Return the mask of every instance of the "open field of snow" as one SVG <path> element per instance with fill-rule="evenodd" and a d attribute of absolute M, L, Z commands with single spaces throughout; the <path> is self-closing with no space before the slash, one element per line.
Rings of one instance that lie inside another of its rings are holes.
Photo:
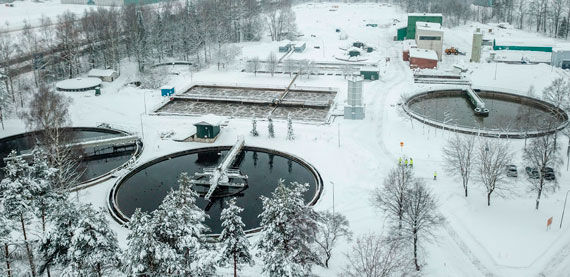
<path fill-rule="evenodd" d="M 525 140 L 510 140 L 510 147 L 516 154 L 515 164 L 519 167 L 519 177 L 512 179 L 513 192 L 503 197 L 493 196 L 491 207 L 487 207 L 484 189 L 473 180 L 469 198 L 464 197 L 460 181 L 446 172 L 440 150 L 453 133 L 424 125 L 403 115 L 400 106 L 403 96 L 443 86 L 413 84 L 413 73 L 401 58 L 402 42 L 393 42 L 396 30 L 392 19 L 405 20 L 405 15 L 398 8 L 371 4 L 333 4 L 340 6 L 334 11 L 329 11 L 332 4 L 301 4 L 295 7 L 298 28 L 304 36 L 298 40 L 308 42 L 306 53 L 292 55 L 291 59 L 309 59 L 317 61 L 332 61 L 340 46 L 357 39 L 378 48 L 375 59 L 391 58 L 382 70 L 380 80 L 364 82 L 366 118 L 360 121 L 345 120 L 341 117 L 331 120 L 331 124 L 312 124 L 294 123 L 296 141 L 286 141 L 286 120 L 275 120 L 276 139 L 267 139 L 267 124 L 261 117 L 258 123 L 259 137 L 249 136 L 251 124 L 249 119 L 227 117 L 229 122 L 214 145 L 232 145 L 238 136 L 244 136 L 247 145 L 271 148 L 301 157 L 317 168 L 324 179 L 324 192 L 316 206 L 317 210 L 332 209 L 346 215 L 355 234 L 386 232 L 384 215 L 371 205 L 371 193 L 383 180 L 401 156 L 413 157 L 415 175 L 424 179 L 438 197 L 439 209 L 446 221 L 437 232 L 437 239 L 425 247 L 423 276 L 563 276 L 567 276 L 570 268 L 570 218 L 559 228 L 564 196 L 570 188 L 570 176 L 564 163 L 559 176 L 560 190 L 542 197 L 540 210 L 534 210 L 535 193 L 529 191 L 523 170 L 522 153 Z M 176 142 L 159 137 L 164 132 L 186 133 L 195 130 L 193 124 L 202 120 L 201 116 L 162 116 L 149 114 L 166 101 L 157 90 L 146 90 L 124 85 L 136 79 L 135 64 L 125 64 L 119 79 L 112 83 L 104 83 L 101 96 L 96 97 L 92 92 L 65 93 L 73 98 L 71 109 L 72 121 L 75 126 L 94 126 L 103 123 L 142 135 L 145 147 L 137 165 L 172 152 L 213 145 L 194 142 Z M 541 91 L 559 76 L 567 76 L 566 72 L 543 64 L 535 65 L 483 63 L 469 64 L 471 35 L 476 27 L 493 30 L 498 36 L 507 37 L 519 35 L 531 40 L 540 36 L 518 30 L 500 29 L 490 25 L 468 24 L 449 29 L 444 27 L 444 48 L 455 46 L 466 52 L 466 56 L 444 56 L 439 69 L 446 70 L 458 63 L 467 66 L 466 76 L 476 86 L 526 95 L 531 86 L 535 88 L 536 97 L 541 98 Z M 173 85 L 179 93 L 198 83 L 229 83 L 287 87 L 292 78 L 280 73 L 274 76 L 241 72 L 247 59 L 258 56 L 262 59 L 284 42 L 270 42 L 265 39 L 261 42 L 240 44 L 244 50 L 239 64 L 220 72 L 215 67 L 192 73 L 182 67 L 180 75 L 165 77 L 164 84 Z M 337 88 L 338 92 L 331 109 L 332 113 L 341 113 L 346 98 L 347 82 L 340 76 L 302 76 L 295 81 L 298 86 Z M 78 192 L 79 198 L 105 208 L 109 190 L 117 179 L 112 179 Z M 348 251 L 351 242 L 341 241 L 335 250 L 330 269 L 316 268 L 315 273 L 320 276 L 332 276 L 341 272 L 346 260 L 343 254 Z M 25 131 L 21 120 L 13 118 L 6 122 L 7 130 L 2 132 L 1 137 Z M 124 247 L 127 230 L 109 218 L 121 242 Z M 261 268 L 259 264 L 251 268 L 246 268 L 241 276 L 259 276 Z M 10 19 L 8 8 L 0 7 L 0 19 Z M 349 40 L 339 40 L 336 27 L 346 32 Z M 554 216 L 554 225 L 546 231 L 546 219 Z M 569 145 L 561 135 L 560 143 L 563 150 Z M 64 5 L 81 11 L 85 6 Z M 365 23 L 378 23 L 379 27 L 366 27 Z M 438 172 L 438 181 L 432 179 L 434 170 Z M 52 2 L 49 9 L 58 10 Z"/>

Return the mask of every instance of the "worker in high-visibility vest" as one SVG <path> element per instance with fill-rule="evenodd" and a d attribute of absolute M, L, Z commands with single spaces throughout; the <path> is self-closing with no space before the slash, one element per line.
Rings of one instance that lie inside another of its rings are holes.
<path fill-rule="evenodd" d="M 408 165 L 408 159 L 406 158 L 404 163 L 406 168 Z"/>
<path fill-rule="evenodd" d="M 410 156 L 410 160 L 409 163 L 410 167 L 414 168 L 413 167 L 413 160 Z"/>
<path fill-rule="evenodd" d="M 398 160 L 398 165 L 401 166 L 402 164 L 402 159 L 400 156 Z"/>
<path fill-rule="evenodd" d="M 437 171 L 434 171 L 434 179 L 432 180 L 436 180 L 437 176 Z"/>

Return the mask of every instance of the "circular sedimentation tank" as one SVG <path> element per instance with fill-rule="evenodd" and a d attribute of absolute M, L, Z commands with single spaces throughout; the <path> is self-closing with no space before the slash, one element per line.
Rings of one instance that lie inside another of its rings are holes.
<path fill-rule="evenodd" d="M 209 216 L 205 223 L 210 228 L 209 235 L 219 234 L 222 230 L 220 219 L 221 212 L 226 206 L 226 201 L 233 197 L 237 197 L 237 205 L 244 209 L 241 215 L 247 233 L 259 231 L 260 217 L 262 210 L 261 196 L 270 197 L 281 178 L 287 186 L 290 182 L 309 183 L 309 188 L 305 193 L 304 198 L 306 205 L 314 205 L 319 198 L 322 190 L 322 179 L 318 172 L 313 166 L 301 159 L 292 155 L 270 149 L 249 146 L 245 146 L 229 168 L 239 169 L 241 173 L 248 176 L 246 188 L 223 189 L 219 188 L 210 200 L 203 199 L 208 187 L 193 186 L 200 196 L 196 203 L 200 208 L 204 209 Z M 186 172 L 191 178 L 196 173 L 218 165 L 229 151 L 232 146 L 221 146 L 188 150 L 175 153 L 152 160 L 136 168 L 117 181 L 109 196 L 109 209 L 114 218 L 121 223 L 126 223 L 137 208 L 147 212 L 153 211 L 159 206 L 166 195 L 171 189 L 177 189 L 178 185 L 177 180 L 181 173 Z M 242 182 L 235 180 L 231 182 Z"/>
<path fill-rule="evenodd" d="M 136 144 L 117 147 L 111 147 L 107 146 L 101 147 L 87 147 L 75 153 L 82 157 L 78 162 L 77 169 L 80 175 L 79 181 L 83 184 L 91 183 L 110 175 L 113 171 L 125 165 L 131 159 L 138 156 L 142 149 L 142 144 L 139 140 Z M 13 150 L 19 154 L 23 154 L 28 152 L 36 146 L 36 142 L 41 133 L 37 131 L 18 134 L 0 139 L 0 168 L 4 168 L 6 164 L 4 160 L 10 153 Z M 62 128 L 62 132 L 69 135 L 69 143 L 79 142 L 88 140 L 114 138 L 129 135 L 128 133 L 120 130 L 105 128 L 83 127 L 69 127 Z M 3 178 L 3 173 L 0 169 L 0 179 Z"/>
<path fill-rule="evenodd" d="M 534 98 L 503 92 L 481 90 L 476 92 L 483 101 L 490 114 L 484 116 L 479 115 L 474 111 L 475 107 L 468 98 L 466 92 L 461 90 L 438 90 L 417 94 L 409 98 L 403 106 L 404 110 L 412 117 L 426 124 L 445 129 L 458 132 L 493 137 L 499 137 L 520 138 L 541 136 L 565 128 L 568 123 L 568 115 L 561 109 L 549 103 Z"/>

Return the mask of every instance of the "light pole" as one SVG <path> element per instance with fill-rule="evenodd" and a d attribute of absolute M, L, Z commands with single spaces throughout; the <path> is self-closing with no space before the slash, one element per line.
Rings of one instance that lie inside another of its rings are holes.
<path fill-rule="evenodd" d="M 565 208 L 567 200 L 568 194 L 570 191 L 570 190 L 568 190 L 565 196 L 565 198 L 562 214 L 561 216 L 560 229 L 562 228 L 563 218 L 564 218 Z"/>
<path fill-rule="evenodd" d="M 335 185 L 333 181 L 329 181 L 331 184 L 333 189 L 332 190 L 333 206 L 333 217 L 334 219 L 335 209 Z"/>
<path fill-rule="evenodd" d="M 140 114 L 140 118 L 141 132 L 142 139 L 144 140 L 144 131 L 142 119 L 143 114 Z"/>

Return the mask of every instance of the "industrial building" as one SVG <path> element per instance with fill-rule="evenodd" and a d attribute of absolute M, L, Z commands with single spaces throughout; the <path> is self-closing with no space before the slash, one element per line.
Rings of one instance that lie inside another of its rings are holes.
<path fill-rule="evenodd" d="M 93 78 L 98 78 L 105 82 L 113 82 L 115 79 L 119 77 L 119 73 L 117 71 L 110 69 L 103 70 L 101 69 L 91 69 L 88 73 L 88 77 Z"/>
<path fill-rule="evenodd" d="M 493 42 L 493 50 L 512 50 L 529 51 L 552 52 L 553 48 L 552 44 L 546 43 L 536 42 L 522 41 L 502 39 L 494 39 Z"/>
<path fill-rule="evenodd" d="M 415 48 L 411 48 L 409 51 L 410 68 L 416 69 L 437 68 L 438 58 L 436 52 L 432 50 Z"/>
<path fill-rule="evenodd" d="M 363 103 L 363 99 L 362 88 L 363 78 L 360 76 L 355 76 L 348 79 L 347 100 L 347 104 L 344 108 L 344 118 L 352 120 L 360 120 L 365 118 L 365 107 Z"/>
<path fill-rule="evenodd" d="M 420 22 L 416 22 L 415 40 L 417 48 L 426 49 L 435 51 L 439 60 L 443 59 L 442 58 L 443 40 L 443 32 L 441 29 L 441 23 Z"/>
<path fill-rule="evenodd" d="M 429 22 L 442 24 L 442 14 L 436 13 L 408 13 L 408 19 L 407 26 L 398 29 L 396 39 L 400 41 L 407 39 L 415 39 L 416 33 L 416 22 Z"/>
<path fill-rule="evenodd" d="M 553 66 L 558 67 L 564 69 L 570 69 L 570 48 L 554 48 L 551 56 L 551 60 L 550 64 Z"/>

